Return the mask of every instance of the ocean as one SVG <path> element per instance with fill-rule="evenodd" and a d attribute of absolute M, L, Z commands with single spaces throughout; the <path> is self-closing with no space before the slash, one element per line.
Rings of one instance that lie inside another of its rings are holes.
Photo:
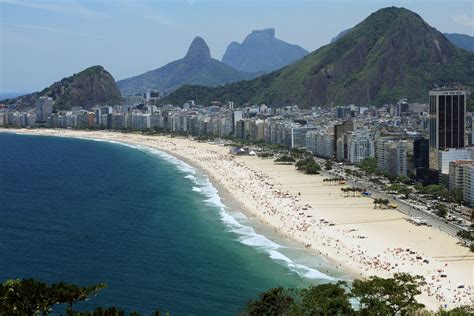
<path fill-rule="evenodd" d="M 104 282 L 109 286 L 88 301 L 76 305 L 78 309 L 91 310 L 96 306 L 116 306 L 129 311 L 137 311 L 146 315 L 155 310 L 168 311 L 173 315 L 234 315 L 245 308 L 247 301 L 263 291 L 276 286 L 301 287 L 333 280 L 320 270 L 331 270 L 331 265 L 317 256 L 309 256 L 301 246 L 277 236 L 269 239 L 264 227 L 260 227 L 238 210 L 227 208 L 206 176 L 187 164 L 165 153 L 144 147 L 72 138 L 21 135 L 0 133 L 0 282 L 13 278 L 35 278 L 49 282 L 63 281 L 83 285 Z"/>

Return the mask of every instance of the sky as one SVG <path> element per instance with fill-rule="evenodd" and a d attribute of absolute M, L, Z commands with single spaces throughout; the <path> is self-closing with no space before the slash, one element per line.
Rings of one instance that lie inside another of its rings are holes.
<path fill-rule="evenodd" d="M 61 79 L 93 65 L 102 65 L 118 80 L 158 68 L 174 60 L 184 57 L 193 38 L 198 35 L 204 38 L 209 46 L 213 58 L 221 60 L 227 46 L 232 41 L 242 42 L 252 30 L 272 27 L 276 29 L 276 37 L 312 51 L 326 44 L 341 31 L 357 24 L 378 9 L 390 6 L 404 7 L 417 13 L 432 26 L 443 32 L 474 35 L 474 1 L 452 0 L 402 0 L 396 1 L 378 0 L 229 0 L 61 0 L 35 1 L 31 0 L 0 0 L 0 93 L 11 92 L 31 92 L 40 90 Z"/>

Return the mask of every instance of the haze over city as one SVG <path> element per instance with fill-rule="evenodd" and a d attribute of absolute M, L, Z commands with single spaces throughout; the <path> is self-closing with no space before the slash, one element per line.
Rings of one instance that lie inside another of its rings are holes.
<path fill-rule="evenodd" d="M 93 1 L 57 0 L 46 1 L 0 0 L 0 35 L 2 43 L 0 54 L 1 69 L 0 84 L 0 93 L 11 92 L 31 92 L 40 90 L 61 78 L 68 76 L 92 65 L 100 64 L 110 71 L 116 80 L 127 78 L 162 66 L 185 55 L 188 47 L 194 37 L 199 35 L 205 39 L 210 48 L 212 57 L 220 60 L 228 44 L 233 41 L 241 42 L 253 29 L 276 28 L 276 37 L 312 51 L 327 43 L 340 32 L 357 24 L 372 12 L 387 6 L 403 6 L 417 13 L 431 25 L 442 32 L 474 35 L 474 9 L 472 1 L 393 1 L 375 0 L 351 1 L 283 1 L 261 0 L 247 1 L 225 0 L 219 1 L 199 0 L 155 1 Z"/>

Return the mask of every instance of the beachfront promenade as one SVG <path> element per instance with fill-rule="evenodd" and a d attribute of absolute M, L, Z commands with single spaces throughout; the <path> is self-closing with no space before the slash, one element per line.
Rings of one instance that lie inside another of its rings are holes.
<path fill-rule="evenodd" d="M 417 226 L 406 221 L 406 216 L 399 211 L 375 209 L 371 198 L 359 196 L 343 196 L 340 185 L 328 184 L 323 175 L 306 175 L 299 172 L 291 165 L 275 165 L 272 159 L 263 159 L 252 156 L 233 156 L 229 154 L 229 148 L 212 144 L 195 142 L 188 139 L 118 133 L 102 131 L 96 132 L 57 130 L 17 130 L 21 133 L 105 139 L 147 146 L 162 150 L 185 160 L 206 173 L 222 193 L 232 196 L 246 214 L 272 226 L 282 235 L 300 242 L 317 253 L 324 256 L 340 269 L 347 271 L 354 277 L 367 277 L 373 275 L 388 277 L 397 272 L 405 272 L 424 276 L 427 283 L 419 300 L 432 310 L 436 310 L 440 305 L 450 308 L 460 305 L 471 304 L 474 285 L 474 257 L 468 248 L 460 246 L 457 239 L 433 227 Z"/>
<path fill-rule="evenodd" d="M 454 236 L 462 229 L 454 224 L 447 222 L 443 219 L 431 213 L 415 208 L 404 200 L 394 198 L 393 196 L 374 190 L 369 186 L 371 185 L 368 181 L 360 180 L 356 181 L 352 180 L 349 180 L 348 183 L 350 186 L 362 188 L 370 193 L 371 197 L 376 198 L 388 199 L 392 204 L 397 204 L 397 210 L 410 217 L 417 217 L 422 219 L 426 221 L 429 225 L 442 231 L 449 235 Z"/>

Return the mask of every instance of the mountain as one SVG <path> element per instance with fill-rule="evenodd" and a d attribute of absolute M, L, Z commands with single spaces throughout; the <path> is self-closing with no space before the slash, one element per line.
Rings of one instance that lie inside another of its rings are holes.
<path fill-rule="evenodd" d="M 444 36 L 454 45 L 459 48 L 462 48 L 469 51 L 474 52 L 474 37 L 469 35 L 454 33 L 443 33 Z M 331 40 L 331 44 L 332 43 L 338 40 L 348 33 L 351 29 L 350 28 L 341 32 L 335 37 Z"/>
<path fill-rule="evenodd" d="M 240 71 L 251 73 L 268 73 L 281 68 L 298 60 L 308 54 L 306 50 L 297 45 L 293 45 L 285 42 L 279 39 L 275 38 L 275 30 L 272 28 L 261 30 L 255 30 L 245 38 L 242 44 L 235 42 L 229 44 L 223 57 L 222 62 Z"/>
<path fill-rule="evenodd" d="M 176 91 L 163 101 L 179 104 L 186 99 L 193 99 L 200 103 L 216 100 L 233 100 L 236 104 L 253 103 L 264 103 L 280 106 L 297 104 L 303 107 L 345 104 L 380 104 L 396 101 L 402 97 L 414 102 L 426 102 L 428 98 L 428 89 L 436 87 L 458 85 L 474 88 L 474 54 L 456 47 L 447 40 L 445 36 L 424 22 L 420 16 L 404 8 L 389 7 L 379 10 L 373 13 L 344 36 L 335 42 L 322 47 L 306 56 L 301 60 L 280 70 L 252 80 L 239 82 L 212 89 L 193 86 L 188 86 Z"/>
<path fill-rule="evenodd" d="M 62 110 L 70 109 L 75 106 L 81 106 L 87 110 L 98 104 L 113 104 L 121 101 L 121 95 L 112 75 L 101 66 L 92 66 L 80 72 L 55 83 L 41 91 L 2 101 L 0 103 L 12 104 L 16 104 L 18 109 L 25 109 L 34 107 L 35 101 L 41 96 L 48 96 L 53 98 L 54 102 L 54 108 Z"/>
<path fill-rule="evenodd" d="M 474 52 L 474 37 L 469 35 L 453 33 L 444 33 L 445 37 L 452 43 L 456 46 L 460 48 L 461 48 Z"/>
<path fill-rule="evenodd" d="M 162 67 L 131 78 L 118 81 L 117 83 L 122 95 L 129 95 L 144 92 L 149 89 L 156 89 L 166 93 L 187 84 L 191 84 L 207 86 L 216 86 L 245 79 L 251 78 L 251 76 L 234 69 L 216 60 L 211 58 L 210 51 L 205 41 L 200 37 L 196 37 L 192 42 L 186 55 L 184 58 L 174 61 Z"/>

